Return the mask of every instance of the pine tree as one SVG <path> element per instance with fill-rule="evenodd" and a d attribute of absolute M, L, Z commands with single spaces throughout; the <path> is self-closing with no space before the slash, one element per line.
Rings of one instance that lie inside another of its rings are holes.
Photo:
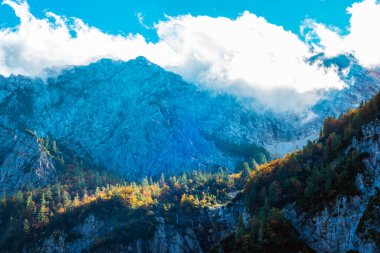
<path fill-rule="evenodd" d="M 32 205 L 33 200 L 33 196 L 32 193 L 30 193 L 27 198 L 26 207 L 27 210 L 30 210 Z"/>
<path fill-rule="evenodd" d="M 247 162 L 244 162 L 243 165 L 243 169 L 241 173 L 241 178 L 245 180 L 246 179 L 250 176 L 251 171 Z"/>
<path fill-rule="evenodd" d="M 264 164 L 267 163 L 267 159 L 264 153 L 260 153 L 259 155 L 259 159 L 258 159 L 260 163 L 260 164 Z"/>
<path fill-rule="evenodd" d="M 70 206 L 71 204 L 71 198 L 68 192 L 64 190 L 62 196 L 63 206 L 66 208 Z"/>
<path fill-rule="evenodd" d="M 62 201 L 61 190 L 61 186 L 59 183 L 55 185 L 54 190 L 56 196 L 55 201 L 57 203 L 61 203 Z"/>
<path fill-rule="evenodd" d="M 45 194 L 44 192 L 45 196 L 45 197 L 47 201 L 51 201 L 53 199 L 52 197 L 53 195 L 50 187 L 49 185 L 46 189 Z"/>
<path fill-rule="evenodd" d="M 19 203 L 23 203 L 23 195 L 22 191 L 18 190 L 20 191 L 17 191 L 13 198 L 15 202 Z"/>
<path fill-rule="evenodd" d="M 188 181 L 187 176 L 185 173 L 183 173 L 180 179 L 180 184 L 182 185 L 186 185 Z"/>
<path fill-rule="evenodd" d="M 255 170 L 257 170 L 259 166 L 259 164 L 255 161 L 257 160 L 253 159 L 251 160 L 252 166 L 252 168 Z"/>
<path fill-rule="evenodd" d="M 100 191 L 100 188 L 98 187 L 96 187 L 95 194 L 96 196 L 99 195 Z"/>
<path fill-rule="evenodd" d="M 88 197 L 88 195 L 86 187 L 84 191 L 83 198 L 81 199 L 86 200 Z"/>
<path fill-rule="evenodd" d="M 149 182 L 147 178 L 145 177 L 142 181 L 142 186 L 144 187 L 148 187 L 149 186 Z"/>
<path fill-rule="evenodd" d="M 159 181 L 161 188 L 165 183 L 165 178 L 164 173 L 161 173 L 160 179 Z"/>
<path fill-rule="evenodd" d="M 74 199 L 73 203 L 74 207 L 76 207 L 80 205 L 80 201 L 79 194 L 77 193 Z"/>
<path fill-rule="evenodd" d="M 194 204 L 197 209 L 200 205 L 200 201 L 198 197 L 198 195 L 195 196 Z"/>
<path fill-rule="evenodd" d="M 45 193 L 42 193 L 41 198 L 41 206 L 45 206 L 46 204 Z"/>
<path fill-rule="evenodd" d="M 23 222 L 23 230 L 25 234 L 28 234 L 30 230 L 30 225 L 28 219 L 25 218 Z"/>
<path fill-rule="evenodd" d="M 40 223 L 44 224 L 48 223 L 49 220 L 47 215 L 49 212 L 49 210 L 47 206 L 46 205 L 45 194 L 43 193 L 41 197 L 41 200 L 40 209 L 38 213 L 37 218 Z"/>

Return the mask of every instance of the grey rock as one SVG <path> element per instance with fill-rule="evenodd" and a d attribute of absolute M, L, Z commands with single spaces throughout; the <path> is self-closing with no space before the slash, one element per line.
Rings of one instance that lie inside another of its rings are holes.
<path fill-rule="evenodd" d="M 52 159 L 49 154 L 39 142 L 37 138 L 31 134 L 19 132 L 17 135 L 9 131 L 0 128 L 0 144 L 2 142 L 0 154 L 0 192 L 11 194 L 18 190 L 25 190 L 37 188 L 45 186 L 56 179 L 56 171 Z"/>
<path fill-rule="evenodd" d="M 303 213 L 298 211 L 295 205 L 289 205 L 283 210 L 285 215 L 298 231 L 307 244 L 318 252 L 346 252 L 350 250 L 356 250 L 367 253 L 380 252 L 378 245 L 373 240 L 366 238 L 360 230 L 359 226 L 361 222 L 365 222 L 364 214 L 372 197 L 376 194 L 376 189 L 379 189 L 380 177 L 380 166 L 376 155 L 380 149 L 380 144 L 379 140 L 374 140 L 374 136 L 380 134 L 380 122 L 376 121 L 362 127 L 363 137 L 361 140 L 353 139 L 351 146 L 346 150 L 353 148 L 362 153 L 366 152 L 370 155 L 364 160 L 365 168 L 364 174 L 357 174 L 356 183 L 361 192 L 360 196 L 350 197 L 345 196 L 337 198 L 335 202 L 325 207 L 322 212 L 312 217 L 308 217 Z M 373 229 L 379 233 L 378 224 L 367 224 L 365 226 L 366 231 Z"/>

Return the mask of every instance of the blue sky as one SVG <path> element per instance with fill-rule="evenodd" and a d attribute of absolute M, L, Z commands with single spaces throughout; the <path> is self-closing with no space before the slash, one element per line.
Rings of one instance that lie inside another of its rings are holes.
<path fill-rule="evenodd" d="M 286 29 L 298 34 L 300 25 L 305 18 L 310 18 L 314 19 L 318 22 L 328 25 L 334 25 L 344 30 L 349 21 L 349 16 L 346 12 L 346 8 L 356 1 L 352 0 L 228 0 L 127 0 L 43 0 L 28 0 L 31 10 L 36 17 L 42 17 L 45 10 L 61 15 L 80 18 L 86 23 L 99 28 L 103 31 L 108 33 L 117 34 L 139 33 L 144 35 L 147 40 L 156 41 L 156 35 L 154 31 L 144 28 L 138 21 L 137 14 L 141 13 L 144 18 L 144 22 L 148 25 L 163 19 L 165 14 L 172 16 L 176 16 L 189 13 L 193 15 L 205 15 L 213 17 L 222 16 L 231 18 L 235 18 L 246 10 L 264 17 L 271 23 L 282 26 Z M 0 6 L 0 22 L 2 26 L 12 26 L 17 24 L 18 20 L 9 6 Z"/>

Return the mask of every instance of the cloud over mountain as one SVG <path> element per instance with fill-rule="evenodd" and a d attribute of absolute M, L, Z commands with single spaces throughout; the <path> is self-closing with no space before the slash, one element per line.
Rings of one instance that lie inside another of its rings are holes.
<path fill-rule="evenodd" d="M 20 25 L 14 28 L 4 28 L 0 30 L 0 75 L 20 74 L 34 76 L 41 75 L 44 69 L 53 67 L 62 68 L 72 65 L 84 65 L 105 58 L 128 60 L 141 55 L 171 71 L 178 73 L 187 80 L 215 90 L 241 95 L 247 98 L 252 98 L 265 106 L 278 111 L 304 111 L 318 100 L 320 92 L 332 88 L 341 88 L 345 85 L 338 75 L 334 67 L 327 68 L 316 62 L 312 64 L 306 60 L 314 54 L 309 43 L 305 42 L 293 33 L 285 30 L 280 26 L 268 23 L 265 19 L 248 12 L 234 19 L 187 15 L 169 18 L 154 25 L 159 38 L 156 43 L 146 41 L 144 37 L 138 34 L 120 35 L 107 34 L 77 18 L 68 18 L 47 11 L 45 18 L 37 18 L 30 13 L 27 2 L 17 2 L 6 0 L 2 3 L 11 6 L 20 20 Z M 366 37 L 372 34 L 357 34 L 360 29 L 365 33 L 365 29 L 360 28 L 363 5 L 375 4 L 376 8 L 380 8 L 373 0 L 368 0 L 354 6 L 349 10 L 352 15 L 350 34 L 344 37 L 320 24 L 311 21 L 307 24 L 312 28 L 312 33 L 308 34 L 309 38 L 320 37 L 320 44 L 313 47 L 330 55 L 351 51 L 348 45 L 338 52 L 337 48 L 350 37 Z M 355 50 L 357 58 L 367 66 L 377 63 L 373 60 L 365 58 L 366 51 Z M 378 13 L 374 9 L 369 15 Z M 374 26 L 375 31 L 380 26 Z"/>
<path fill-rule="evenodd" d="M 376 0 L 366 0 L 353 4 L 351 7 L 347 8 L 347 12 L 351 15 L 348 33 L 346 34 L 333 27 L 327 27 L 326 25 L 318 23 L 312 20 L 308 20 L 305 25 L 305 27 L 311 29 L 307 36 L 308 38 L 317 49 L 329 56 L 335 56 L 342 53 L 349 53 L 354 55 L 359 60 L 360 64 L 368 68 L 372 68 L 380 65 L 380 3 Z"/>

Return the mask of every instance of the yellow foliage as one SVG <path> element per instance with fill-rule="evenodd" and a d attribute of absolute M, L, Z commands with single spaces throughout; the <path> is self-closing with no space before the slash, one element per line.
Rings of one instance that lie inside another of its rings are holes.
<path fill-rule="evenodd" d="M 182 194 L 180 201 L 180 205 L 183 206 L 186 200 L 186 194 Z"/>

